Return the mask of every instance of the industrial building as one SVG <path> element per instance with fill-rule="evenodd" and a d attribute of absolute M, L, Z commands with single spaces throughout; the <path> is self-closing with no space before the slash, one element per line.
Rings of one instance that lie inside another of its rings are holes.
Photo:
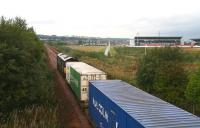
<path fill-rule="evenodd" d="M 181 45 L 182 43 L 181 39 L 183 38 L 181 37 L 159 37 L 161 36 L 155 37 L 143 37 L 137 36 L 132 40 L 130 40 L 130 44 L 134 46 L 172 46 Z"/>
<path fill-rule="evenodd" d="M 200 45 L 200 38 L 198 39 L 192 39 L 190 40 L 194 41 L 193 45 Z"/>

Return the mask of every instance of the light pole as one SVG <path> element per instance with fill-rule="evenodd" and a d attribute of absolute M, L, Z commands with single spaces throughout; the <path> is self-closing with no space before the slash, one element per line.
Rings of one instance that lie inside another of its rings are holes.
<path fill-rule="evenodd" d="M 145 40 L 145 56 L 147 53 L 147 45 Z"/>

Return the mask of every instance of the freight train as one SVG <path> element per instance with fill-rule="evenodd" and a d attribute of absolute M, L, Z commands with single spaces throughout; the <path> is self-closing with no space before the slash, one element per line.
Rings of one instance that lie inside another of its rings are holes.
<path fill-rule="evenodd" d="M 57 56 L 57 68 L 64 77 L 68 83 L 77 98 L 80 102 L 84 102 L 88 107 L 88 113 L 91 121 L 96 128 L 200 128 L 200 118 L 190 113 L 171 104 L 164 101 L 141 90 L 131 85 L 120 80 L 106 80 L 106 73 L 100 70 L 85 63 L 79 61 L 75 58 L 59 53 Z"/>

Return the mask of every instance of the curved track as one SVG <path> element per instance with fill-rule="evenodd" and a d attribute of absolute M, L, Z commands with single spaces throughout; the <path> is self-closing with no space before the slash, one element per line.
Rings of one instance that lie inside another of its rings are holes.
<path fill-rule="evenodd" d="M 66 128 L 92 128 L 92 127 L 87 117 L 83 112 L 80 107 L 75 97 L 71 91 L 71 90 L 63 78 L 57 70 L 56 67 L 57 67 L 56 60 L 57 54 L 58 52 L 52 47 L 45 44 L 45 47 L 48 55 L 49 63 L 50 68 L 53 70 L 55 83 L 55 88 L 56 94 L 58 101 L 60 108 L 59 106 L 59 110 L 60 114 L 59 117 L 61 121 L 62 126 Z"/>

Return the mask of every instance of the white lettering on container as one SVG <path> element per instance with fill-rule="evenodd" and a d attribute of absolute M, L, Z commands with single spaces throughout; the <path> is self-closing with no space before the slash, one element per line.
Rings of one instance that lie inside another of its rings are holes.
<path fill-rule="evenodd" d="M 115 128 L 118 128 L 118 122 L 116 122 L 116 124 Z"/>
<path fill-rule="evenodd" d="M 103 115 L 104 120 L 105 118 L 108 123 L 108 114 L 104 107 L 99 103 L 97 103 L 99 102 L 95 100 L 93 96 L 93 100 L 91 101 L 93 101 L 93 105 L 97 110 L 100 114 L 102 117 Z"/>

